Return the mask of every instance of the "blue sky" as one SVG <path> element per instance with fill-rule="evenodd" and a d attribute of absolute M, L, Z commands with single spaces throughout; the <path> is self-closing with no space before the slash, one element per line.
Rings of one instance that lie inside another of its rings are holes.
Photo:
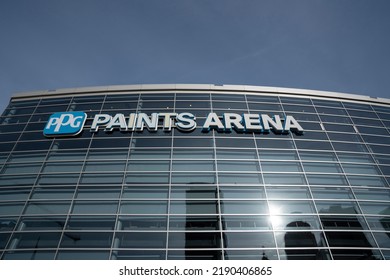
<path fill-rule="evenodd" d="M 69 87 L 149 83 L 187 83 L 242 84 L 265 86 L 290 87 L 335 91 L 390 98 L 390 1 L 384 0 L 166 0 L 0 0 L 0 112 L 4 109 L 12 93 L 22 91 L 42 90 Z"/>

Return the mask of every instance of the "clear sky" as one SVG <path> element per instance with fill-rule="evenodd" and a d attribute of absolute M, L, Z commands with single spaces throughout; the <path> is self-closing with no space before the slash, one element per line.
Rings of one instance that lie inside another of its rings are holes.
<path fill-rule="evenodd" d="M 0 0 L 0 112 L 4 109 L 12 93 L 22 91 L 42 90 L 59 88 L 121 84 L 158 83 L 187 83 L 242 84 L 265 86 L 291 87 L 335 91 L 390 98 L 390 0 L 127 0 Z"/>

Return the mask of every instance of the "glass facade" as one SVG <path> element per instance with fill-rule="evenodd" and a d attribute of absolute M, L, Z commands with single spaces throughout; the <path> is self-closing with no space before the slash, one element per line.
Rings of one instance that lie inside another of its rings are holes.
<path fill-rule="evenodd" d="M 390 259 L 390 100 L 382 100 L 321 94 L 302 94 L 294 92 L 213 89 L 178 88 L 163 89 L 98 90 L 94 92 L 73 91 L 58 93 L 33 94 L 14 97 L 0 118 L 0 259 L 223 259 L 228 260 L 253 259 Z M 189 112 L 196 116 L 197 128 L 188 133 L 174 128 L 170 131 L 108 131 L 89 132 L 95 114 L 118 114 L 145 113 L 149 115 L 156 112 Z M 292 115 L 304 129 L 304 133 L 267 133 L 202 131 L 202 125 L 210 111 L 222 117 L 223 113 L 285 115 Z M 46 138 L 42 132 L 52 113 L 83 111 L 88 115 L 83 131 L 78 136 Z"/>

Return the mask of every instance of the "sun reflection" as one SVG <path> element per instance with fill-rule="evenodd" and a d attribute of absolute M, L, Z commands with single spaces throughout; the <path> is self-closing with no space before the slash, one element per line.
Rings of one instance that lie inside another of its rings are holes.
<path fill-rule="evenodd" d="M 280 215 L 282 212 L 280 207 L 272 206 L 270 206 L 269 209 L 270 215 L 269 219 L 272 225 L 273 229 L 279 228 L 282 222 L 282 218 Z"/>

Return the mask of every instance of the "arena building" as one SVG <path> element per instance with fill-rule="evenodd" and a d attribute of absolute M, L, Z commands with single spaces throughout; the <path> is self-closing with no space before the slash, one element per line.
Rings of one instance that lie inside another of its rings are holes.
<path fill-rule="evenodd" d="M 223 259 L 227 260 L 250 259 L 390 259 L 390 100 L 340 93 L 268 87 L 199 85 L 141 85 L 64 89 L 14 94 L 0 119 L 0 259 L 160 259 Z"/>

